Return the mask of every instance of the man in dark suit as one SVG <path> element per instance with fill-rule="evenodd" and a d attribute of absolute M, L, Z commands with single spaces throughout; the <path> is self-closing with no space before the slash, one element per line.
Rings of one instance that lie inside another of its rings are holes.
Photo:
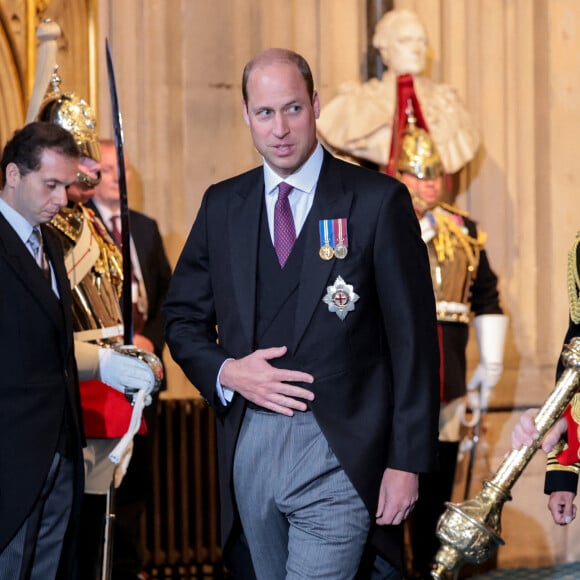
<path fill-rule="evenodd" d="M 427 256 L 407 189 L 394 179 L 332 158 L 317 142 L 316 131 L 319 103 L 309 66 L 300 55 L 280 48 L 262 52 L 246 65 L 243 77 L 244 118 L 264 165 L 209 188 L 175 270 L 165 307 L 167 341 L 173 357 L 217 413 L 222 535 L 225 559 L 237 574 L 240 540 L 246 538 L 257 578 L 354 578 L 369 532 L 381 542 L 382 554 L 396 566 L 400 565 L 401 525 L 417 500 L 418 474 L 435 468 L 438 403 L 438 353 L 434 303 Z"/>
<path fill-rule="evenodd" d="M 171 276 L 171 269 L 164 248 L 157 222 L 140 212 L 130 210 L 131 255 L 133 279 L 134 344 L 143 350 L 154 353 L 161 358 L 164 345 L 164 333 L 160 310 L 168 289 Z M 136 580 L 144 567 L 145 559 L 141 551 L 140 522 L 150 496 L 152 476 L 152 443 L 157 424 L 157 397 L 153 397 L 155 402 L 144 410 L 148 431 L 147 437 L 139 436 L 134 439 L 132 457 L 123 481 L 116 494 L 116 511 L 113 558 L 113 580 Z M 107 228 L 112 238 L 121 246 L 120 233 L 120 191 L 115 144 L 112 140 L 100 139 L 101 159 L 100 163 L 101 181 L 95 188 L 93 198 L 85 204 L 92 209 Z M 130 176 L 129 162 L 126 162 L 128 180 Z M 85 501 L 100 501 L 95 498 L 85 498 Z"/>
<path fill-rule="evenodd" d="M 171 277 L 171 269 L 164 248 L 157 222 L 141 212 L 130 210 L 129 214 L 132 240 L 131 255 L 134 274 L 133 283 L 134 310 L 136 314 L 134 318 L 134 342 L 136 346 L 161 357 L 164 344 L 164 332 L 160 309 L 165 298 Z M 85 205 L 93 210 L 105 225 L 114 240 L 120 228 L 120 195 L 115 145 L 112 140 L 100 139 L 101 158 L 100 166 L 101 174 L 101 181 L 95 188 L 94 197 Z M 129 163 L 126 163 L 128 179 L 130 175 Z"/>
<path fill-rule="evenodd" d="M 73 344 L 71 295 L 60 244 L 44 225 L 67 203 L 66 189 L 76 178 L 79 150 L 69 131 L 48 123 L 32 123 L 17 131 L 5 147 L 2 158 L 2 190 L 0 194 L 0 348 L 0 528 L 0 578 L 5 579 L 29 579 L 46 580 L 56 577 L 67 527 L 74 520 L 83 486 L 81 446 L 83 442 L 77 374 Z M 33 243 L 34 237 L 39 230 L 41 236 Z"/>

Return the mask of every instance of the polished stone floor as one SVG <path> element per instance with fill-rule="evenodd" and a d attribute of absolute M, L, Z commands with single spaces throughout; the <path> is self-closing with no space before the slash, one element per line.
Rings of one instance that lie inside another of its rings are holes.
<path fill-rule="evenodd" d="M 580 580 L 580 562 L 575 562 L 554 566 L 550 566 L 532 569 L 528 568 L 497 569 L 478 576 L 473 577 L 479 580 Z"/>

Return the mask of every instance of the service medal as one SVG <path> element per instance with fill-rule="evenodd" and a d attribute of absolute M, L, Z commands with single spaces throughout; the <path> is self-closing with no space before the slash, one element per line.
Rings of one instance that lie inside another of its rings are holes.
<path fill-rule="evenodd" d="M 332 247 L 329 245 L 322 245 L 319 251 L 319 256 L 324 260 L 328 260 L 332 259 L 334 255 L 334 251 Z"/>
<path fill-rule="evenodd" d="M 328 261 L 334 257 L 334 244 L 333 221 L 328 219 L 324 220 L 319 220 L 320 244 L 319 255 L 321 259 Z"/>
<path fill-rule="evenodd" d="M 328 306 L 329 311 L 336 313 L 341 320 L 344 320 L 348 313 L 355 309 L 355 302 L 359 300 L 359 295 L 354 292 L 352 285 L 345 283 L 341 276 L 338 276 L 333 285 L 327 287 L 327 293 L 324 297 L 323 300 Z"/>
<path fill-rule="evenodd" d="M 348 252 L 347 222 L 346 218 L 338 218 L 333 221 L 334 245 L 334 254 L 336 258 L 343 259 L 347 256 Z"/>
<path fill-rule="evenodd" d="M 343 244 L 342 243 L 338 243 L 335 247 L 334 252 L 335 257 L 339 259 L 343 259 L 347 256 L 348 252 L 348 251 L 347 247 Z"/>

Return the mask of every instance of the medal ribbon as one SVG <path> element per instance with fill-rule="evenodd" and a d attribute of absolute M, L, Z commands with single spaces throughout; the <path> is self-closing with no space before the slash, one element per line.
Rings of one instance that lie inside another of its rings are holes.
<path fill-rule="evenodd" d="M 333 221 L 337 220 L 319 220 L 320 241 L 321 247 L 327 246 L 334 247 L 334 242 L 335 238 L 334 234 Z"/>
<path fill-rule="evenodd" d="M 333 220 L 334 241 L 333 245 L 335 248 L 340 245 L 345 246 L 343 247 L 348 248 L 348 239 L 346 222 L 346 218 L 338 218 Z"/>

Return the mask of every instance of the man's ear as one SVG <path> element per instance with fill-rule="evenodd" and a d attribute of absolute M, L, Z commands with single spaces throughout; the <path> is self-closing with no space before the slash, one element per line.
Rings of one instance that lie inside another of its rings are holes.
<path fill-rule="evenodd" d="M 315 115 L 315 119 L 318 119 L 320 115 L 320 104 L 318 94 L 316 90 L 314 90 L 313 93 L 312 101 L 314 113 Z"/>
<path fill-rule="evenodd" d="M 18 183 L 21 177 L 20 169 L 18 167 L 15 162 L 11 162 L 6 166 L 5 177 L 7 186 L 11 187 L 15 187 Z"/>
<path fill-rule="evenodd" d="M 243 119 L 245 124 L 249 127 L 250 123 L 248 110 L 247 108 L 247 104 L 242 98 L 243 115 Z"/>

